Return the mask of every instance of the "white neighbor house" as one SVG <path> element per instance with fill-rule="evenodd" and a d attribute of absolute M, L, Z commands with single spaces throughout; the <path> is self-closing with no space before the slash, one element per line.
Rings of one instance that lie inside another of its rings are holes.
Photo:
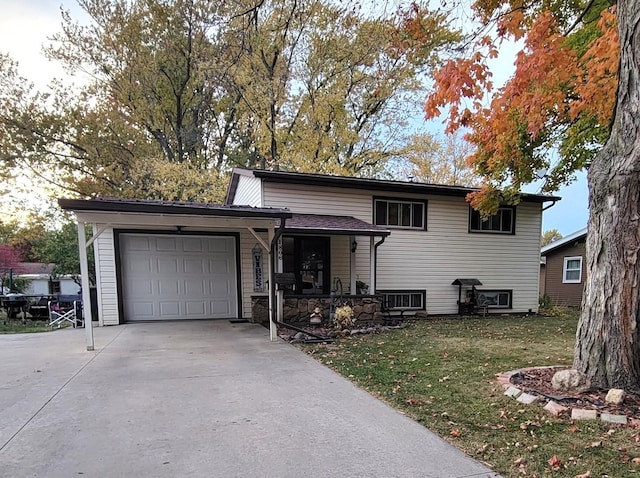
<path fill-rule="evenodd" d="M 27 287 L 23 292 L 27 295 L 74 295 L 78 293 L 79 286 L 71 276 L 54 276 L 53 273 L 54 264 L 34 263 L 20 263 L 20 270 L 21 272 L 15 275 L 15 279 L 24 279 L 30 281 Z"/>
<path fill-rule="evenodd" d="M 451 284 L 456 278 L 477 278 L 483 283 L 477 289 L 493 302 L 496 311 L 520 313 L 537 312 L 541 223 L 543 206 L 560 198 L 542 195 L 523 195 L 521 204 L 501 208 L 498 215 L 484 222 L 464 199 L 472 189 L 410 182 L 364 179 L 311 174 L 235 169 L 232 174 L 225 205 L 116 199 L 60 200 L 61 208 L 75 212 L 80 226 L 92 227 L 95 257 L 100 325 L 113 325 L 133 321 L 228 318 L 252 318 L 252 307 L 256 298 L 269 299 L 269 309 L 282 316 L 282 293 L 269 293 L 276 272 L 289 272 L 295 280 L 283 297 L 326 297 L 341 284 L 343 294 L 355 292 L 358 283 L 385 296 L 391 306 L 434 314 L 457 314 L 458 287 Z"/>

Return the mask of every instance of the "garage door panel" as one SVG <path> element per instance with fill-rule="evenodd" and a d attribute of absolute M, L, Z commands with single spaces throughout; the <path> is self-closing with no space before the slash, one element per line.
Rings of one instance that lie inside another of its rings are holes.
<path fill-rule="evenodd" d="M 131 251 L 150 251 L 151 249 L 150 241 L 150 237 L 142 236 L 132 236 L 128 238 L 127 248 Z"/>
<path fill-rule="evenodd" d="M 221 301 L 223 300 L 218 301 L 214 300 L 210 304 L 213 314 L 220 314 L 224 315 L 230 313 L 229 303 L 226 301 Z"/>
<path fill-rule="evenodd" d="M 205 244 L 204 245 L 205 240 L 201 238 L 184 238 L 183 243 L 182 242 L 184 252 L 197 252 L 199 253 L 207 251 Z"/>
<path fill-rule="evenodd" d="M 174 279 L 162 279 L 157 281 L 158 287 L 157 286 L 158 294 L 160 297 L 164 296 L 175 297 L 179 295 L 180 291 L 180 287 L 178 282 Z"/>
<path fill-rule="evenodd" d="M 237 301 L 235 237 L 187 236 L 173 236 L 124 233 L 120 235 L 121 262 L 124 315 L 125 320 L 165 320 L 204 318 L 237 318 Z"/>
<path fill-rule="evenodd" d="M 206 317 L 206 307 L 205 302 L 201 301 L 189 301 L 185 303 L 186 309 L 186 314 L 192 316 L 199 316 Z"/>
<path fill-rule="evenodd" d="M 171 317 L 176 316 L 181 314 L 180 302 L 176 301 L 159 301 L 159 312 L 161 317 Z"/>
<path fill-rule="evenodd" d="M 144 319 L 151 320 L 155 317 L 156 313 L 155 314 L 154 304 L 151 302 L 138 302 L 132 305 L 132 311 L 135 316 Z"/>
<path fill-rule="evenodd" d="M 178 250 L 177 242 L 177 238 L 167 237 L 156 237 L 156 245 L 155 250 L 162 252 L 174 252 Z"/>

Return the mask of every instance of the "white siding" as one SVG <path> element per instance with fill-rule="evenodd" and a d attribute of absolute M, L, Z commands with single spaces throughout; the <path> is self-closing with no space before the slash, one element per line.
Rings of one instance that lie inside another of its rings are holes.
<path fill-rule="evenodd" d="M 233 203 L 235 205 L 243 205 L 255 207 L 262 207 L 261 180 L 252 176 L 238 175 L 238 183 Z"/>
<path fill-rule="evenodd" d="M 288 207 L 295 213 L 347 215 L 372 223 L 373 196 L 403 197 L 427 200 L 427 230 L 392 229 L 392 233 L 378 249 L 377 289 L 392 289 L 427 290 L 427 313 L 432 314 L 457 314 L 457 287 L 450 284 L 457 278 L 478 278 L 484 285 L 478 289 L 513 289 L 513 307 L 510 312 L 538 311 L 539 244 L 541 229 L 541 205 L 537 203 L 521 203 L 516 208 L 516 234 L 468 233 L 469 207 L 464 198 L 396 193 L 389 194 L 373 191 L 281 184 L 263 182 L 264 205 L 268 207 Z M 369 284 L 369 238 L 358 238 L 357 261 L 357 278 Z M 348 271 L 348 253 L 332 263 L 332 270 L 341 275 Z M 337 261 L 345 261 L 344 267 Z"/>
<path fill-rule="evenodd" d="M 113 227 L 106 227 L 102 233 L 94 242 L 96 273 L 96 279 L 99 321 L 99 325 L 115 325 L 119 324 L 117 285 L 116 277 L 114 239 Z M 97 225 L 97 229 L 102 229 L 105 225 Z"/>
<path fill-rule="evenodd" d="M 241 292 L 242 298 L 242 310 L 243 318 L 251 318 L 251 296 L 268 296 L 268 272 L 269 260 L 268 251 L 262 248 L 263 256 L 263 268 L 264 292 L 254 292 L 253 288 L 254 280 L 254 275 L 252 259 L 252 249 L 259 243 L 253 235 L 247 230 L 243 230 L 240 234 L 240 242 L 241 282 L 242 288 Z M 268 245 L 269 243 L 266 232 L 264 233 L 258 233 L 259 237 Z"/>
<path fill-rule="evenodd" d="M 330 240 L 330 246 L 331 286 L 333 289 L 336 278 L 340 279 L 342 286 L 342 291 L 345 293 L 349 292 L 350 282 L 350 251 L 349 236 L 333 236 Z"/>
<path fill-rule="evenodd" d="M 347 190 L 340 188 L 279 184 L 263 182 L 264 207 L 285 207 L 296 213 L 338 215 L 351 216 L 369 223 L 372 223 L 372 194 L 361 190 Z M 357 279 L 369 284 L 370 280 L 369 246 L 370 242 L 368 237 L 357 237 L 358 247 L 356 253 L 356 271 Z M 344 290 L 347 290 L 349 282 L 349 268 L 348 245 L 342 256 L 338 256 L 334 259 L 334 250 L 337 254 L 337 247 L 332 244 L 332 274 L 341 278 Z M 347 261 L 344 265 L 339 264 L 341 260 Z"/>

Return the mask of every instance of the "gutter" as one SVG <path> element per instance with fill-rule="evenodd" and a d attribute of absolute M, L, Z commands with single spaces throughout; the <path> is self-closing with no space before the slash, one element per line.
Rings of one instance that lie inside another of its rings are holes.
<path fill-rule="evenodd" d="M 385 241 L 386 240 L 386 236 L 382 236 L 381 240 L 374 244 L 374 248 L 373 252 L 374 256 L 374 284 L 377 290 L 378 287 L 377 276 L 377 253 L 378 247 L 382 245 Z M 374 289 L 373 294 L 377 293 Z"/>

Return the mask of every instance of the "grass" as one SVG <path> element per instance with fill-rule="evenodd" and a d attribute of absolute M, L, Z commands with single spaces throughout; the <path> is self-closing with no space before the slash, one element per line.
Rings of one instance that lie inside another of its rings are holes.
<path fill-rule="evenodd" d="M 48 321 L 38 321 L 28 320 L 24 325 L 20 319 L 13 319 L 9 320 L 5 312 L 0 312 L 0 334 L 32 333 L 48 332 L 52 330 L 48 325 Z"/>
<path fill-rule="evenodd" d="M 411 323 L 409 327 L 380 334 L 343 338 L 333 344 L 302 346 L 305 351 L 372 394 L 385 401 L 505 477 L 573 477 L 590 472 L 591 477 L 613 477 L 640 476 L 640 433 L 635 429 L 608 425 L 595 421 L 572 422 L 567 418 L 555 418 L 542 409 L 542 404 L 524 405 L 503 395 L 503 388 L 494 381 L 497 373 L 524 367 L 571 364 L 577 320 L 577 312 L 556 310 L 551 317 L 533 316 L 437 319 Z"/>

